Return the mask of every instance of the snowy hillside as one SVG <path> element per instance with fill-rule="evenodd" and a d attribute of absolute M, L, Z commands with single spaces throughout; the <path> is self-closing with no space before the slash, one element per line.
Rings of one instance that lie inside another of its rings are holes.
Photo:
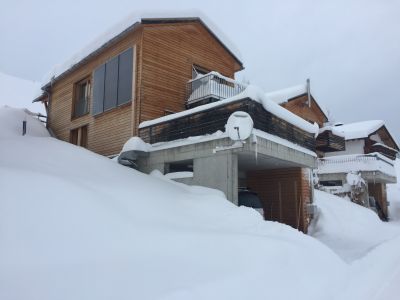
<path fill-rule="evenodd" d="M 13 107 L 27 108 L 33 112 L 45 114 L 45 110 L 43 104 L 39 103 L 32 103 L 32 100 L 38 96 L 39 96 L 41 86 L 39 82 L 35 82 L 19 78 L 0 72 L 0 107 L 5 105 Z"/>
<path fill-rule="evenodd" d="M 357 251 L 358 259 L 354 262 L 336 255 L 345 243 L 341 243 L 339 232 L 351 229 L 343 236 L 347 242 L 362 231 L 377 227 L 373 234 L 381 233 L 378 220 L 358 207 L 351 207 L 361 225 L 351 225 L 356 221 L 347 214 L 342 217 L 338 215 L 348 203 L 336 205 L 337 197 L 327 199 L 326 194 L 316 192 L 321 213 L 314 227 L 314 238 L 303 234 L 283 224 L 263 221 L 257 211 L 232 205 L 220 193 L 201 188 L 191 188 L 171 181 L 158 174 L 150 176 L 119 165 L 113 161 L 76 146 L 50 138 L 41 123 L 18 109 L 0 108 L 0 299 L 262 299 L 371 299 L 375 295 L 377 299 L 396 299 L 400 289 L 381 274 L 389 274 L 391 279 L 400 279 L 400 273 L 396 273 L 400 258 L 400 240 L 389 236 L 391 242 L 371 241 L 376 250 Z M 25 117 L 28 122 L 28 136 L 21 136 L 19 125 Z M 371 265 L 378 269 L 377 274 L 369 272 Z M 376 289 L 385 282 L 387 288 Z M 370 247 L 363 244 L 359 247 L 364 249 Z M 359 275 L 365 279 L 360 284 Z M 336 222 L 340 228 L 333 228 Z"/>

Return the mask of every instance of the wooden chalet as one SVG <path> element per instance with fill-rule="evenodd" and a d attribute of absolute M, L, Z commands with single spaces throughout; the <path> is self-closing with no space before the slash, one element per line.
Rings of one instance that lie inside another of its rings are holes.
<path fill-rule="evenodd" d="M 253 97 L 240 95 L 245 91 L 246 86 L 234 80 L 234 73 L 243 69 L 243 64 L 235 53 L 199 18 L 144 18 L 133 21 L 113 34 L 101 38 L 76 55 L 74 59 L 55 71 L 54 75 L 43 88 L 43 94 L 34 101 L 41 101 L 46 105 L 49 129 L 57 138 L 86 148 L 102 155 L 109 156 L 119 154 L 124 143 L 131 137 L 138 136 L 152 145 L 152 151 L 144 155 L 132 154 L 138 169 L 146 173 L 158 168 L 163 174 L 179 171 L 191 171 L 194 176 L 184 182 L 219 189 L 235 204 L 240 205 L 239 188 L 249 189 L 259 196 L 265 219 L 283 222 L 305 232 L 313 215 L 311 169 L 316 167 L 316 152 L 315 127 L 309 123 L 317 122 L 321 127 L 327 118 L 314 99 L 307 94 L 298 95 L 281 106 L 275 103 L 269 104 L 275 109 L 269 110 Z M 239 146 L 231 144 L 231 140 L 225 135 L 214 135 L 224 131 L 227 118 L 237 111 L 248 112 L 254 123 L 254 135 Z M 186 142 L 193 136 L 200 137 L 194 142 Z M 333 147 L 329 143 L 325 151 Z"/>
<path fill-rule="evenodd" d="M 322 184 L 329 186 L 333 185 L 340 186 L 346 183 L 346 173 L 353 172 L 359 173 L 365 182 L 365 200 L 362 205 L 375 209 L 383 220 L 387 220 L 390 216 L 388 214 L 388 205 L 386 193 L 386 184 L 391 183 L 396 183 L 397 179 L 394 167 L 394 161 L 399 151 L 399 147 L 384 124 L 381 120 L 366 121 L 347 124 L 338 124 L 325 128 L 328 133 L 333 132 L 344 137 L 346 146 L 343 151 L 325 153 L 325 157 L 320 159 L 319 164 L 319 176 Z"/>

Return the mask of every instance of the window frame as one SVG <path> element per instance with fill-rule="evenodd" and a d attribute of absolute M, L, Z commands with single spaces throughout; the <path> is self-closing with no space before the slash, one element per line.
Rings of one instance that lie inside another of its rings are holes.
<path fill-rule="evenodd" d="M 72 105 L 71 116 L 71 120 L 79 118 L 85 116 L 89 114 L 91 110 L 90 101 L 91 103 L 92 93 L 92 82 L 91 75 L 88 75 L 73 84 L 73 92 Z M 89 89 L 86 101 L 87 101 L 87 110 L 84 114 L 80 115 L 76 115 L 76 107 L 78 100 L 79 93 L 80 89 L 78 88 L 84 83 L 88 84 L 89 88 Z"/>
<path fill-rule="evenodd" d="M 88 145 L 88 124 L 85 124 L 85 125 L 77 127 L 70 129 L 69 138 L 69 142 L 74 145 L 82 147 L 87 149 Z M 83 135 L 85 138 L 85 140 L 82 139 Z M 84 135 L 83 133 L 84 131 Z"/>

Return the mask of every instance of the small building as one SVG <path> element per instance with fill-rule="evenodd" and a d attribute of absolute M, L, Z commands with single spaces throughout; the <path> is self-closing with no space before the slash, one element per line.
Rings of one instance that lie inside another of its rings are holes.
<path fill-rule="evenodd" d="M 333 132 L 344 137 L 345 141 L 345 150 L 341 151 L 325 153 L 323 158 L 318 159 L 318 175 L 321 185 L 326 189 L 336 194 L 349 196 L 353 201 L 377 211 L 382 220 L 386 220 L 389 218 L 388 211 L 388 204 L 386 193 L 386 184 L 391 183 L 396 183 L 397 179 L 394 167 L 394 161 L 399 150 L 399 147 L 385 126 L 383 121 L 377 120 L 368 121 L 330 126 L 321 129 L 322 134 Z"/>

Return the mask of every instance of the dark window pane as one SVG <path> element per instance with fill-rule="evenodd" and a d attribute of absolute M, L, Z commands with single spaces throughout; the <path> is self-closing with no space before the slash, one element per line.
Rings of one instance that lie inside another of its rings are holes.
<path fill-rule="evenodd" d="M 116 107 L 117 103 L 118 78 L 118 56 L 112 59 L 108 62 L 106 63 L 105 78 L 104 101 L 104 111 Z"/>
<path fill-rule="evenodd" d="M 101 66 L 97 68 L 94 72 L 93 77 L 93 97 L 92 114 L 95 115 L 100 113 L 103 112 L 104 91 L 105 71 L 105 65 L 101 65 Z"/>
<path fill-rule="evenodd" d="M 123 104 L 129 102 L 132 98 L 132 89 L 133 67 L 133 49 L 131 48 L 123 52 L 119 57 L 119 65 L 118 88 L 118 105 Z"/>
<path fill-rule="evenodd" d="M 88 130 L 88 126 L 85 126 L 81 127 L 81 137 L 80 146 L 81 146 L 85 148 L 87 148 L 87 142 L 88 136 L 87 132 Z"/>
<path fill-rule="evenodd" d="M 88 111 L 88 105 L 89 93 L 90 85 L 88 80 L 76 84 L 75 100 L 74 109 L 74 116 L 76 117 L 81 116 L 87 113 Z"/>
<path fill-rule="evenodd" d="M 70 133 L 70 143 L 77 145 L 78 143 L 78 129 L 73 129 L 75 130 L 71 130 Z"/>

